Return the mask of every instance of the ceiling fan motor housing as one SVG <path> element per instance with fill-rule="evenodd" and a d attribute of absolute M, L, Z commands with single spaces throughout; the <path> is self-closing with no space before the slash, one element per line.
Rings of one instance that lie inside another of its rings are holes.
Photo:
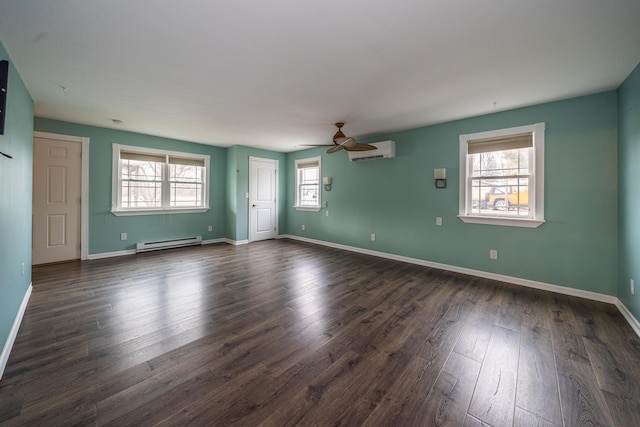
<path fill-rule="evenodd" d="M 335 124 L 338 128 L 338 130 L 334 136 L 333 138 L 333 142 L 336 143 L 337 139 L 340 138 L 344 138 L 346 137 L 344 133 L 341 130 L 345 123 L 339 122 Z"/>

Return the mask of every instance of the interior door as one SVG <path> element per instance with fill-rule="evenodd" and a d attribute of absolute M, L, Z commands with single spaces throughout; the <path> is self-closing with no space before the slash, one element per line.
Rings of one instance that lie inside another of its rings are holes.
<path fill-rule="evenodd" d="M 250 174 L 249 178 L 250 186 L 249 213 L 249 240 L 254 241 L 277 238 L 278 211 L 277 213 L 277 200 L 278 160 L 250 157 Z"/>
<path fill-rule="evenodd" d="M 33 264 L 39 264 L 71 260 L 80 258 L 81 184 L 82 145 L 76 142 L 35 137 L 34 142 L 33 187 L 33 244 L 32 254 Z"/>

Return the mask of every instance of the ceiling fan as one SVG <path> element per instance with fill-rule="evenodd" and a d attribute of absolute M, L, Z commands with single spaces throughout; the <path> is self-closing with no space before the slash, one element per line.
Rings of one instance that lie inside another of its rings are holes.
<path fill-rule="evenodd" d="M 327 146 L 332 147 L 327 150 L 328 154 L 334 153 L 343 149 L 347 151 L 363 151 L 374 150 L 378 148 L 373 145 L 361 143 L 358 143 L 355 138 L 351 137 L 346 137 L 341 129 L 345 124 L 341 122 L 335 123 L 335 124 L 338 129 L 336 133 L 333 137 L 333 144 L 311 144 L 306 146 L 313 146 L 318 147 L 323 146 Z"/>

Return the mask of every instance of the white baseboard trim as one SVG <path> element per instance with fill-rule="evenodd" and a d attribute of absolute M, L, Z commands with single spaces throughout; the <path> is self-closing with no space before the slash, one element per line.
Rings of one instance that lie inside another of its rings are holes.
<path fill-rule="evenodd" d="M 618 305 L 619 301 L 617 297 L 593 292 L 540 282 L 516 277 L 509 276 L 444 264 L 382 252 L 344 245 L 292 235 L 282 235 L 282 237 L 335 248 L 379 257 L 440 269 L 461 273 L 494 280 L 557 293 Z"/>
<path fill-rule="evenodd" d="M 629 324 L 634 330 L 640 338 L 640 322 L 633 315 L 623 303 L 618 298 L 616 304 L 618 309 L 625 318 Z"/>
<path fill-rule="evenodd" d="M 32 284 L 30 284 L 24 296 L 19 309 L 17 313 L 6 341 L 0 354 L 0 380 L 2 379 L 10 354 L 12 348 L 17 335 L 26 309 L 32 292 Z"/>
<path fill-rule="evenodd" d="M 249 243 L 249 240 L 240 240 L 238 241 L 226 238 L 225 238 L 221 240 L 229 244 L 237 246 L 240 245 L 244 245 Z"/>
<path fill-rule="evenodd" d="M 130 249 L 132 250 L 126 250 L 103 253 L 93 254 L 88 255 L 88 260 L 94 260 L 121 256 L 137 254 L 135 249 Z"/>
<path fill-rule="evenodd" d="M 221 243 L 228 243 L 228 239 L 222 238 L 218 238 L 216 239 L 203 240 L 202 242 L 202 245 L 214 244 Z"/>

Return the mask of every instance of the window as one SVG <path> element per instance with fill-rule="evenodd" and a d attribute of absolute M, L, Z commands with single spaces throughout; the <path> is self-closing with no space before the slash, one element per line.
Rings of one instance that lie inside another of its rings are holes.
<path fill-rule="evenodd" d="M 460 135 L 460 189 L 459 216 L 463 222 L 536 228 L 544 222 L 544 122 L 533 125 L 465 135 Z"/>
<path fill-rule="evenodd" d="M 321 157 L 296 160 L 295 164 L 296 172 L 296 180 L 295 184 L 296 190 L 296 203 L 295 208 L 298 210 L 308 210 L 319 211 L 321 207 L 320 174 Z"/>
<path fill-rule="evenodd" d="M 132 215 L 174 212 L 202 212 L 208 210 L 208 184 L 209 156 L 196 154 L 173 152 L 113 144 L 113 165 L 112 212 L 116 215 Z"/>

